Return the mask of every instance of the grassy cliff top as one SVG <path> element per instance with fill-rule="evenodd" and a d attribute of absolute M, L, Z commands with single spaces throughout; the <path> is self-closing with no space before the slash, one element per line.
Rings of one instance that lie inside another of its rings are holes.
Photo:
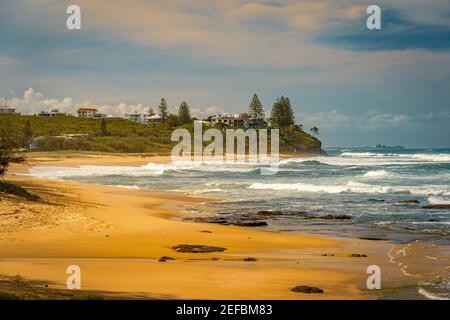
<path fill-rule="evenodd" d="M 31 116 L 24 116 L 16 114 L 0 114 L 0 134 L 6 134 L 14 141 L 17 146 L 27 146 L 27 141 L 24 134 L 25 122 L 30 121 L 33 137 L 48 137 L 40 142 L 40 148 L 45 151 L 69 150 L 114 153 L 169 153 L 176 143 L 171 141 L 171 134 L 175 128 L 165 124 L 145 126 L 120 118 L 106 118 L 107 135 L 101 134 L 101 119 L 91 119 L 68 116 L 45 117 Z M 280 153 L 321 153 L 321 142 L 316 138 L 292 126 L 292 128 L 280 130 Z M 70 139 L 61 139 L 57 136 L 68 135 L 69 134 L 80 134 L 85 136 L 74 137 Z M 186 125 L 182 127 L 192 130 L 192 125 Z"/>

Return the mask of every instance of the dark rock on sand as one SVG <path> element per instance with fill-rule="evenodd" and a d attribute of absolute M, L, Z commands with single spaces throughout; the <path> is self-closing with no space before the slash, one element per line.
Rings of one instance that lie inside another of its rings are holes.
<path fill-rule="evenodd" d="M 256 212 L 256 215 L 264 216 L 268 217 L 267 216 L 271 217 L 272 216 L 278 216 L 283 215 L 283 212 L 279 211 L 263 210 Z"/>
<path fill-rule="evenodd" d="M 318 219 L 331 220 L 348 220 L 352 219 L 352 216 L 348 215 L 335 215 L 337 216 L 331 215 L 322 215 L 324 216 L 320 216 L 314 217 Z"/>
<path fill-rule="evenodd" d="M 422 207 L 425 209 L 450 209 L 450 204 L 437 204 L 433 205 L 428 205 Z"/>
<path fill-rule="evenodd" d="M 198 232 L 205 233 L 213 233 L 211 231 L 207 230 L 203 230 Z"/>
<path fill-rule="evenodd" d="M 294 216 L 298 217 L 309 218 L 313 217 L 312 215 L 307 212 L 303 211 L 299 211 L 295 212 L 292 212 L 288 214 Z"/>
<path fill-rule="evenodd" d="M 266 226 L 268 225 L 267 222 L 263 221 L 237 221 L 232 223 L 232 224 L 238 226 L 253 227 Z"/>
<path fill-rule="evenodd" d="M 293 288 L 292 287 L 291 291 L 301 293 L 305 293 L 309 294 L 316 293 L 324 293 L 324 290 L 316 287 L 304 286 L 297 286 Z"/>
<path fill-rule="evenodd" d="M 330 254 L 324 253 L 326 254 L 322 254 L 322 256 L 335 256 L 335 254 Z"/>
<path fill-rule="evenodd" d="M 368 199 L 369 202 L 385 202 L 385 200 L 381 199 Z"/>
<path fill-rule="evenodd" d="M 175 260 L 174 258 L 166 256 L 161 257 L 158 261 L 161 262 L 165 262 L 169 260 Z"/>
<path fill-rule="evenodd" d="M 368 240 L 377 241 L 385 240 L 387 239 L 375 237 L 359 237 L 358 239 L 364 240 Z"/>
<path fill-rule="evenodd" d="M 252 262 L 257 261 L 257 259 L 252 257 L 246 257 L 248 258 L 244 258 L 243 261 Z"/>
<path fill-rule="evenodd" d="M 174 246 L 171 248 L 177 252 L 190 253 L 199 253 L 218 252 L 222 252 L 226 250 L 226 248 L 221 247 L 217 247 L 201 245 L 193 245 L 182 244 Z"/>
<path fill-rule="evenodd" d="M 351 257 L 367 257 L 367 255 L 365 254 L 360 254 L 354 253 L 349 256 Z"/>

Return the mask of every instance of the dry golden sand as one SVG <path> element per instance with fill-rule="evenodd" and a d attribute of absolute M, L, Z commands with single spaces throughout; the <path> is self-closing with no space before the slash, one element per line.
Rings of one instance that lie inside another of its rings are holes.
<path fill-rule="evenodd" d="M 14 175 L 26 171 L 27 165 L 13 166 L 10 180 L 41 196 L 43 200 L 36 203 L 26 201 L 10 196 L 3 196 L 0 205 L 0 274 L 7 278 L 19 275 L 26 281 L 48 284 L 48 290 L 65 289 L 66 269 L 69 265 L 80 265 L 82 272 L 82 289 L 102 293 L 111 297 L 195 299 L 363 299 L 369 297 L 359 289 L 365 286 L 367 265 L 375 264 L 383 266 L 385 278 L 399 279 L 402 273 L 389 262 L 386 254 L 390 247 L 386 242 L 336 238 L 307 234 L 272 232 L 249 228 L 187 222 L 167 218 L 182 214 L 185 205 L 206 200 L 170 192 L 130 190 L 107 186 L 42 180 Z M 150 162 L 167 161 L 167 157 L 109 156 L 53 157 L 41 155 L 30 160 L 28 165 L 76 165 L 85 164 L 108 165 L 116 164 L 141 165 Z M 204 253 L 176 253 L 171 247 L 180 244 L 196 244 L 228 248 L 224 252 Z M 323 294 L 294 293 L 289 290 L 298 285 L 316 286 L 325 290 Z M 364 253 L 368 258 L 350 258 L 350 253 Z M 158 262 L 161 256 L 169 256 L 176 260 Z M 257 261 L 242 261 L 247 257 L 255 257 Z M 326 252 L 335 256 L 323 256 Z"/>

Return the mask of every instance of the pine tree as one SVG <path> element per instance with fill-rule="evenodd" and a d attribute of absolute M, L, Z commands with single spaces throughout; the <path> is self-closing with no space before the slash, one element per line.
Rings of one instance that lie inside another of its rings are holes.
<path fill-rule="evenodd" d="M 295 123 L 295 118 L 294 114 L 290 101 L 288 97 L 286 97 L 284 98 L 283 107 L 283 112 L 284 116 L 283 127 L 285 127 L 296 124 Z"/>
<path fill-rule="evenodd" d="M 282 106 L 279 98 L 278 98 L 272 107 L 270 118 L 271 125 L 276 128 L 280 128 L 281 127 L 282 119 Z"/>
<path fill-rule="evenodd" d="M 250 104 L 248 114 L 253 118 L 264 118 L 264 111 L 261 103 L 256 93 L 254 95 Z"/>
<path fill-rule="evenodd" d="M 164 123 L 167 119 L 169 114 L 167 104 L 165 99 L 163 98 L 162 98 L 158 108 L 159 108 L 159 114 L 162 119 L 162 120 Z"/>
<path fill-rule="evenodd" d="M 25 124 L 23 132 L 24 138 L 25 146 L 28 146 L 33 138 L 33 133 L 30 121 L 28 119 Z"/>
<path fill-rule="evenodd" d="M 181 125 L 191 122 L 190 109 L 189 107 L 185 101 L 183 101 L 180 105 L 178 115 L 178 121 L 177 121 L 179 125 Z"/>
<path fill-rule="evenodd" d="M 277 99 L 272 108 L 270 120 L 273 127 L 280 128 L 284 128 L 294 124 L 295 118 L 293 112 L 292 106 L 291 106 L 289 98 L 283 96 Z"/>
<path fill-rule="evenodd" d="M 151 116 L 155 115 L 155 113 L 153 109 L 153 108 L 150 107 L 148 112 L 149 114 L 149 116 Z"/>

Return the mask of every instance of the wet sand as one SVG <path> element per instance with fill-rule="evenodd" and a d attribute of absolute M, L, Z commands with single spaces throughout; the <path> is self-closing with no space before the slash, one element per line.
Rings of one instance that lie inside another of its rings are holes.
<path fill-rule="evenodd" d="M 167 161 L 167 157 L 151 158 L 116 156 L 78 156 L 68 157 L 35 157 L 26 164 L 14 166 L 9 176 L 9 181 L 22 185 L 42 198 L 38 203 L 30 202 L 11 196 L 3 196 L 0 205 L 0 273 L 7 283 L 19 275 L 28 284 L 37 283 L 45 290 L 64 290 L 67 277 L 66 268 L 70 265 L 80 265 L 82 274 L 82 287 L 83 291 L 100 293 L 108 297 L 175 299 L 364 299 L 377 297 L 365 289 L 368 266 L 374 264 L 382 266 L 384 282 L 392 284 L 401 283 L 407 279 L 395 263 L 391 263 L 388 254 L 391 246 L 388 242 L 327 237 L 302 233 L 287 233 L 266 231 L 262 229 L 187 222 L 174 218 L 183 216 L 184 205 L 210 201 L 171 192 L 133 190 L 97 185 L 43 180 L 19 176 L 31 165 L 60 165 L 68 166 L 84 164 L 107 165 L 117 164 L 140 165 L 150 162 Z M 222 252 L 198 253 L 175 252 L 172 247 L 180 244 L 201 245 L 227 248 Z M 292 293 L 291 288 L 301 285 L 319 287 L 325 291 L 321 294 Z M 176 260 L 158 261 L 163 255 Z M 368 257 L 350 257 L 354 253 L 364 254 Z M 243 261 L 250 256 L 257 261 Z"/>

